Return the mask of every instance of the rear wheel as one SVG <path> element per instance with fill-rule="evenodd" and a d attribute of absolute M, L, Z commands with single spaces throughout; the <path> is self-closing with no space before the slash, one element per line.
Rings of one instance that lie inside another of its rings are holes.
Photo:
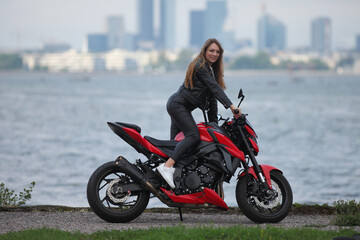
<path fill-rule="evenodd" d="M 119 167 L 113 162 L 109 162 L 99 167 L 92 175 L 89 180 L 87 187 L 87 197 L 90 206 L 97 215 L 104 220 L 109 222 L 118 223 L 128 222 L 138 217 L 146 208 L 148 204 L 150 195 L 149 191 L 125 192 L 122 191 L 122 185 L 133 183 L 133 179 L 121 171 Z"/>
<path fill-rule="evenodd" d="M 292 191 L 290 186 L 283 174 L 277 171 L 272 171 L 270 174 L 272 187 L 273 191 L 273 196 L 270 198 L 259 193 L 257 181 L 251 174 L 246 175 L 240 178 L 237 184 L 236 189 L 236 197 L 238 205 L 244 214 L 246 216 L 251 220 L 257 223 L 265 223 L 263 222 L 275 223 L 279 222 L 285 218 L 291 209 L 293 197 L 292 196 Z"/>

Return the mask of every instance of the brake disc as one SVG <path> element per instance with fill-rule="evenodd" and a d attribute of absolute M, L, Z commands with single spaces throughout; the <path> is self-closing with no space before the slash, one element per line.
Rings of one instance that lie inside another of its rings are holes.
<path fill-rule="evenodd" d="M 110 200 L 115 204 L 123 203 L 123 202 L 127 201 L 131 194 L 130 192 L 126 193 L 128 194 L 122 193 L 122 189 L 120 185 L 118 184 L 120 181 L 120 179 L 115 179 L 110 182 L 108 187 L 106 193 Z"/>
<path fill-rule="evenodd" d="M 280 189 L 277 183 L 272 181 L 272 189 L 277 192 L 277 196 L 273 199 L 264 204 L 264 202 L 259 200 L 258 197 L 254 197 L 254 199 L 256 203 L 256 205 L 265 209 L 271 209 L 280 205 L 280 202 L 282 198 L 282 194 Z"/>

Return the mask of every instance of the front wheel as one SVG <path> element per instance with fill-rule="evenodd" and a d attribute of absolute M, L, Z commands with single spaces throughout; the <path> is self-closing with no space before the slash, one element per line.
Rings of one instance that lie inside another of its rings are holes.
<path fill-rule="evenodd" d="M 89 204 L 93 211 L 101 218 L 106 221 L 116 223 L 121 223 L 128 222 L 138 217 L 146 208 L 149 201 L 150 194 L 149 191 L 144 190 L 135 192 L 122 192 L 122 186 L 134 183 L 131 177 L 122 172 L 118 166 L 113 162 L 108 162 L 99 167 L 92 175 L 89 180 L 87 187 L 87 196 Z"/>
<path fill-rule="evenodd" d="M 289 212 L 291 208 L 293 199 L 291 187 L 286 179 L 283 174 L 277 171 L 271 171 L 270 174 L 273 193 L 273 197 L 270 198 L 264 197 L 259 193 L 257 181 L 252 175 L 248 174 L 240 178 L 237 184 L 236 189 L 236 196 L 237 202 L 239 207 L 246 217 L 253 221 L 257 223 L 275 223 L 279 222 L 285 218 Z"/>

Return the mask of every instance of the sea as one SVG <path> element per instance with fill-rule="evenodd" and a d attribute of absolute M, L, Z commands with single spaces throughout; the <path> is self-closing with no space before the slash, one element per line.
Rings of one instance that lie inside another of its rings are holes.
<path fill-rule="evenodd" d="M 29 187 L 32 181 L 36 182 L 31 199 L 26 205 L 60 205 L 78 207 L 87 207 L 86 188 L 89 177 L 100 165 L 114 160 L 121 155 L 133 163 L 137 159 L 146 160 L 145 156 L 138 153 L 129 145 L 111 131 L 106 122 L 118 121 L 135 124 L 142 128 L 141 134 L 164 140 L 169 139 L 170 131 L 170 119 L 166 110 L 166 103 L 169 96 L 177 90 L 184 80 L 185 72 L 134 74 L 136 73 L 93 73 L 89 74 L 55 73 L 1 72 L 0 77 L 0 180 L 7 187 L 18 193 Z M 288 72 L 226 71 L 224 77 L 227 85 L 226 94 L 237 106 L 239 89 L 242 88 L 245 98 L 241 106 L 242 112 L 248 114 L 248 119 L 257 133 L 260 151 L 257 159 L 260 164 L 268 164 L 280 169 L 288 180 L 292 188 L 295 202 L 305 204 L 331 204 L 340 199 L 351 199 L 360 200 L 360 75 L 342 75 L 326 72 Z M 236 173 L 229 183 L 224 183 L 225 201 L 229 206 L 237 206 L 235 195 Z M 148 207 L 167 207 L 158 200 L 152 197 Z M 197 122 L 203 121 L 202 111 L 196 109 L 193 114 Z M 231 113 L 219 104 L 219 113 L 224 117 L 230 117 Z"/>

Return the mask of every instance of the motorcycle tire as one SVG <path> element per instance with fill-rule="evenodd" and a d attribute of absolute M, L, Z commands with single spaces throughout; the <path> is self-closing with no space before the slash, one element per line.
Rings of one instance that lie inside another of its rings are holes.
<path fill-rule="evenodd" d="M 95 214 L 105 221 L 113 223 L 122 223 L 129 222 L 141 215 L 146 208 L 148 204 L 151 192 L 144 190 L 136 192 L 119 193 L 122 184 L 128 184 L 134 182 L 131 177 L 122 172 L 118 166 L 113 162 L 109 162 L 102 165 L 93 173 L 88 182 L 87 189 L 87 196 L 88 202 Z"/>
<path fill-rule="evenodd" d="M 236 188 L 236 199 L 239 207 L 245 216 L 256 223 L 278 223 L 286 217 L 290 210 L 292 206 L 293 197 L 292 192 L 290 185 L 286 179 L 281 172 L 277 171 L 271 171 L 270 174 L 272 185 L 272 189 L 277 192 L 277 197 L 267 202 L 264 198 L 259 197 L 254 194 L 254 186 L 257 186 L 255 178 L 249 174 L 241 177 L 238 181 Z"/>

